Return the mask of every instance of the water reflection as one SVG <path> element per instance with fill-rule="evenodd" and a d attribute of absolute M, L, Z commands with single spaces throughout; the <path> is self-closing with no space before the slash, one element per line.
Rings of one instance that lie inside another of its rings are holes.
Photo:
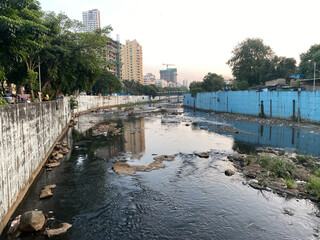
<path fill-rule="evenodd" d="M 303 127 L 303 125 L 299 126 L 289 126 L 278 124 L 270 125 L 266 125 L 259 123 L 242 121 L 238 121 L 233 119 L 222 119 L 217 115 L 194 111 L 186 109 L 185 114 L 198 118 L 196 121 L 196 125 L 211 130 L 208 126 L 210 124 L 228 124 L 238 129 L 251 134 L 243 134 L 228 132 L 227 133 L 219 132 L 222 134 L 231 135 L 235 140 L 254 146 L 269 146 L 279 148 L 283 148 L 294 151 L 298 151 L 299 153 L 320 156 L 320 150 L 319 146 L 320 138 L 320 134 L 314 132 L 307 128 Z"/>
<path fill-rule="evenodd" d="M 92 157 L 97 157 L 102 159 L 106 159 L 111 158 L 118 155 L 122 152 L 130 153 L 132 158 L 140 159 L 143 155 L 145 151 L 145 131 L 144 127 L 145 123 L 143 118 L 116 119 L 112 118 L 108 121 L 117 123 L 117 128 L 122 129 L 122 134 L 110 137 L 108 136 L 98 136 L 99 141 L 95 142 L 97 137 L 91 135 L 91 130 L 93 126 L 100 122 L 106 122 L 105 117 L 97 116 L 92 117 L 80 116 L 78 122 L 79 122 L 78 127 L 74 129 L 73 135 L 75 140 L 79 142 L 80 146 L 80 153 L 82 149 L 83 150 Z"/>
<path fill-rule="evenodd" d="M 145 131 L 144 129 L 145 125 L 143 117 L 142 119 L 130 119 L 123 122 L 124 125 L 123 132 L 124 152 L 131 152 L 134 158 L 140 159 L 145 151 Z"/>

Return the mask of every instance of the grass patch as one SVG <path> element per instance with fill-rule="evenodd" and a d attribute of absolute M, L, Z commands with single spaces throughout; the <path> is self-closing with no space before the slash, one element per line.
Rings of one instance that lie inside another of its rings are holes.
<path fill-rule="evenodd" d="M 268 169 L 274 176 L 286 179 L 289 178 L 291 178 L 292 175 L 295 171 L 295 167 L 291 162 L 287 161 L 277 158 L 270 157 L 266 156 L 262 156 L 260 160 L 260 165 L 264 168 Z"/>
<path fill-rule="evenodd" d="M 285 178 L 285 183 L 287 186 L 287 188 L 292 189 L 296 189 L 297 188 L 297 184 L 295 183 L 293 179 L 289 178 L 287 178 L 286 180 Z"/>
<path fill-rule="evenodd" d="M 311 155 L 297 155 L 296 160 L 297 158 L 297 162 L 298 164 L 309 165 L 314 165 L 317 161 L 317 159 Z"/>
<path fill-rule="evenodd" d="M 320 196 L 320 178 L 318 177 L 314 177 L 312 178 L 308 181 L 307 188 L 312 195 Z"/>

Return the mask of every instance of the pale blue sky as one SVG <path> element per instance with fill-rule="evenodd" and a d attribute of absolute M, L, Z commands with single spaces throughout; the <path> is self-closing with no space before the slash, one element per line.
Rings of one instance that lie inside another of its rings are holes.
<path fill-rule="evenodd" d="M 112 25 L 114 30 L 111 35 L 114 39 L 118 33 L 123 44 L 127 39 L 131 40 L 135 39 L 143 46 L 143 56 L 144 74 L 150 72 L 159 77 L 159 70 L 166 68 L 161 64 L 166 63 L 175 64 L 178 70 L 178 79 L 181 83 L 185 78 L 190 82 L 195 80 L 200 81 L 209 72 L 213 72 L 227 76 L 231 76 L 231 70 L 226 63 L 231 56 L 232 49 L 239 43 L 248 38 L 258 37 L 263 39 L 265 44 L 269 45 L 278 56 L 294 57 L 298 62 L 300 54 L 307 51 L 312 44 L 320 44 L 319 17 L 320 0 L 219 0 L 88 0 L 39 0 L 44 11 L 64 12 L 72 19 L 82 20 L 82 11 L 98 8 L 101 14 L 101 26 Z"/>

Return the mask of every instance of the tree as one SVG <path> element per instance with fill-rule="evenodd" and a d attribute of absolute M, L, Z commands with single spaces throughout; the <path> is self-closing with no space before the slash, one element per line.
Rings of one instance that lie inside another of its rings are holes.
<path fill-rule="evenodd" d="M 13 68 L 15 63 L 24 62 L 27 68 L 27 81 L 30 88 L 32 98 L 34 98 L 34 94 L 33 92 L 35 81 L 37 77 L 37 73 L 34 71 L 37 64 L 37 57 L 43 46 L 44 37 L 48 29 L 43 24 L 41 18 L 43 14 L 40 10 L 40 6 L 38 1 L 34 0 L 14 1 L 4 0 L 0 2 L 0 71 L 3 73 L 1 81 L 5 79 L 4 75 L 7 75 L 9 71 Z"/>
<path fill-rule="evenodd" d="M 121 92 L 122 88 L 122 86 L 121 82 L 115 75 L 110 72 L 106 70 L 103 70 L 102 73 L 93 86 L 93 92 L 102 94 L 109 93 L 107 94 L 117 93 Z"/>
<path fill-rule="evenodd" d="M 214 73 L 210 73 L 210 72 L 204 77 L 202 87 L 206 92 L 211 92 L 221 90 L 225 84 L 224 79 L 222 76 Z"/>
<path fill-rule="evenodd" d="M 296 60 L 292 58 L 290 58 L 274 56 L 271 60 L 267 59 L 264 61 L 261 67 L 260 76 L 260 81 L 261 83 L 265 83 L 265 81 L 271 80 L 279 78 L 287 78 L 291 75 L 295 74 L 296 70 Z"/>
<path fill-rule="evenodd" d="M 190 83 L 189 88 L 190 90 L 194 88 L 202 88 L 203 86 L 203 82 L 200 82 L 194 81 Z"/>
<path fill-rule="evenodd" d="M 266 60 L 269 60 L 273 58 L 274 54 L 272 50 L 269 46 L 265 45 L 261 39 L 257 38 L 251 39 L 249 38 L 237 45 L 232 52 L 232 57 L 228 60 L 227 64 L 232 68 L 232 72 L 236 79 L 236 81 L 246 81 L 249 86 L 259 85 L 260 83 L 261 69 Z"/>
<path fill-rule="evenodd" d="M 45 15 L 44 19 L 45 24 L 50 30 L 47 35 L 45 45 L 41 53 L 43 79 L 44 81 L 43 90 L 48 93 L 54 91 L 56 97 L 62 92 L 70 94 L 75 90 L 86 91 L 91 91 L 93 85 L 102 73 L 102 71 L 107 65 L 105 50 L 108 40 L 107 35 L 113 29 L 109 26 L 102 29 L 98 29 L 92 33 L 85 33 L 81 32 L 82 24 L 77 21 L 69 19 L 66 15 L 50 12 Z"/>
<path fill-rule="evenodd" d="M 301 62 L 300 60 L 299 69 L 299 73 L 308 75 L 307 76 L 307 78 L 313 78 L 314 76 L 314 63 L 316 63 L 316 66 L 319 67 L 320 65 L 320 44 L 315 44 L 317 45 L 312 45 L 306 53 L 302 53 L 300 56 Z M 320 71 L 316 70 L 316 77 L 319 77 L 319 72 Z"/>

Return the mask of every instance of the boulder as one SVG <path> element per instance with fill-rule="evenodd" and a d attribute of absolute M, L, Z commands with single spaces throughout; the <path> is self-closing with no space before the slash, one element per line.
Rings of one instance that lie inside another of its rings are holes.
<path fill-rule="evenodd" d="M 173 161 L 175 157 L 171 155 L 162 155 L 152 158 L 157 161 L 159 160 L 160 161 Z"/>
<path fill-rule="evenodd" d="M 60 235 L 66 233 L 68 229 L 72 227 L 72 225 L 68 223 L 62 223 L 60 227 L 59 225 L 59 228 L 53 229 L 46 229 L 43 233 L 49 237 Z"/>
<path fill-rule="evenodd" d="M 69 149 L 65 147 L 66 148 L 61 149 L 63 150 L 63 154 L 67 154 L 69 151 Z"/>
<path fill-rule="evenodd" d="M 40 193 L 40 197 L 38 198 L 42 199 L 47 198 L 53 196 L 53 194 L 51 190 L 52 188 L 56 188 L 56 185 L 54 184 L 50 185 L 48 185 L 43 188 Z"/>
<path fill-rule="evenodd" d="M 225 169 L 225 175 L 230 176 L 234 175 L 235 173 L 235 171 L 231 169 L 227 169 L 226 171 Z"/>
<path fill-rule="evenodd" d="M 40 230 L 43 226 L 45 222 L 45 217 L 41 211 L 29 211 L 22 214 L 20 220 L 19 230 L 23 232 L 26 231 L 36 231 Z"/>
<path fill-rule="evenodd" d="M 156 160 L 154 161 L 147 166 L 145 171 L 149 172 L 150 171 L 162 168 L 166 167 L 165 166 L 165 165 L 162 161 L 158 160 Z"/>
<path fill-rule="evenodd" d="M 52 189 L 46 188 L 41 190 L 39 198 L 41 199 L 48 198 L 53 196 L 53 194 L 51 190 Z"/>
<path fill-rule="evenodd" d="M 116 161 L 113 166 L 114 167 L 112 167 L 115 172 L 119 174 L 132 175 L 137 171 L 132 167 L 132 166 L 126 163 L 118 161 Z"/>
<path fill-rule="evenodd" d="M 195 153 L 195 155 L 201 158 L 209 158 L 209 153 L 207 152 L 197 152 L 199 153 Z"/>
<path fill-rule="evenodd" d="M 61 164 L 58 162 L 55 162 L 51 163 L 47 163 L 46 166 L 47 168 L 51 168 L 59 166 Z"/>

